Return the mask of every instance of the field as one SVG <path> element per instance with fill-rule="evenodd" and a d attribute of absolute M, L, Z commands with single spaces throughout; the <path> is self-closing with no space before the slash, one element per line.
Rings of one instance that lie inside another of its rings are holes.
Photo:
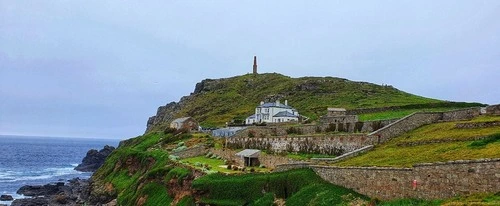
<path fill-rule="evenodd" d="M 220 159 L 216 159 L 208 158 L 204 156 L 200 156 L 196 157 L 188 158 L 180 160 L 183 163 L 189 165 L 198 169 L 203 169 L 205 164 L 209 166 L 210 170 L 228 174 L 241 173 L 242 173 L 242 171 L 227 169 L 227 165 L 226 165 L 224 160 Z M 257 172 L 269 172 L 269 169 L 265 168 L 253 167 L 246 167 L 246 171 L 247 173 L 250 169 L 254 169 L 256 173 Z"/>
<path fill-rule="evenodd" d="M 470 129 L 456 129 L 454 124 L 468 122 L 485 122 L 500 121 L 500 116 L 480 116 L 470 121 L 448 122 L 427 125 L 395 138 L 387 143 L 378 146 L 372 151 L 336 164 L 340 166 L 379 166 L 410 167 L 415 163 L 438 162 L 442 162 L 454 160 L 461 160 L 485 158 L 500 158 L 500 126 Z"/>

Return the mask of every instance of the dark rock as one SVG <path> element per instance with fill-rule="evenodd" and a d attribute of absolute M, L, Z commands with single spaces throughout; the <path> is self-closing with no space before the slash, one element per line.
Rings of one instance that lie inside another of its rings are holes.
<path fill-rule="evenodd" d="M 95 172 L 98 168 L 104 164 L 105 160 L 111 153 L 115 148 L 111 146 L 106 145 L 104 148 L 99 151 L 92 149 L 88 151 L 86 156 L 83 158 L 82 163 L 75 167 L 75 170 L 85 172 Z"/>
<path fill-rule="evenodd" d="M 21 199 L 17 199 L 12 202 L 11 206 L 48 206 L 49 204 L 49 198 L 47 197 L 38 197 L 34 198 L 29 198 Z"/>
<path fill-rule="evenodd" d="M 14 198 L 10 195 L 1 195 L 0 197 L 0 201 L 12 201 L 13 199 Z"/>
<path fill-rule="evenodd" d="M 58 194 L 60 192 L 61 192 L 64 186 L 64 183 L 59 183 L 55 184 L 48 184 L 41 186 L 43 185 L 36 185 L 34 186 L 26 185 L 20 188 L 17 192 L 17 194 L 21 194 L 25 196 L 46 196 Z"/>
<path fill-rule="evenodd" d="M 84 180 L 77 178 L 69 180 L 67 184 L 60 182 L 53 184 L 49 184 L 41 186 L 24 186 L 19 189 L 17 193 L 22 194 L 26 196 L 44 196 L 42 197 L 38 197 L 15 200 L 12 204 L 13 206 L 17 206 L 21 205 L 26 206 L 37 205 L 50 205 L 54 206 L 65 205 L 81 205 L 86 202 L 90 192 L 89 189 L 89 180 Z"/>

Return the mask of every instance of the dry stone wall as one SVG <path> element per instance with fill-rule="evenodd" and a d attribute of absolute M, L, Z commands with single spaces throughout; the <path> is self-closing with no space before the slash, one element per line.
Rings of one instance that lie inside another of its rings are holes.
<path fill-rule="evenodd" d="M 177 156 L 181 158 L 187 158 L 199 156 L 206 154 L 208 150 L 203 146 L 196 146 L 198 147 L 189 148 L 185 150 L 177 152 L 173 152 L 170 154 Z"/>
<path fill-rule="evenodd" d="M 473 118 L 480 115 L 480 108 L 473 108 L 461 109 L 452 111 L 444 112 L 420 112 L 414 113 L 390 124 L 376 131 L 369 134 L 369 136 L 375 136 L 379 141 L 376 143 L 382 143 L 393 138 L 424 125 L 434 123 L 441 121 L 452 121 L 472 119 Z"/>
<path fill-rule="evenodd" d="M 362 134 L 347 134 L 343 135 L 334 135 L 312 136 L 288 137 L 262 138 L 227 138 L 227 148 L 245 148 L 267 150 L 265 151 L 276 153 L 287 152 L 310 153 L 336 155 L 340 155 L 372 144 L 377 140 Z"/>
<path fill-rule="evenodd" d="M 333 184 L 340 185 L 354 190 L 367 196 L 379 198 L 385 200 L 400 198 L 439 199 L 452 197 L 458 195 L 467 195 L 472 193 L 489 192 L 496 192 L 500 191 L 500 159 L 487 159 L 483 160 L 472 160 L 464 161 L 462 160 L 443 163 L 422 164 L 416 165 L 412 168 L 391 168 L 369 167 L 343 167 L 321 166 L 311 166 L 319 176 Z M 285 166 L 280 166 L 280 170 L 291 168 L 295 165 L 287 165 Z M 412 183 L 416 179 L 416 186 Z"/>
<path fill-rule="evenodd" d="M 486 107 L 486 114 L 493 115 L 500 115 L 500 104 L 496 104 L 498 105 L 493 105 Z"/>

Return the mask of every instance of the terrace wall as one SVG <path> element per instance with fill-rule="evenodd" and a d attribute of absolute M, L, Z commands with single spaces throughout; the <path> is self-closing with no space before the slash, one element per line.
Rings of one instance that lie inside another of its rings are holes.
<path fill-rule="evenodd" d="M 288 152 L 307 153 L 325 154 L 332 155 L 340 155 L 363 147 L 368 145 L 372 145 L 373 143 L 379 141 L 374 137 L 368 137 L 364 134 L 348 134 L 340 135 L 330 134 L 332 135 L 311 136 L 289 137 L 251 138 L 230 138 L 226 140 L 228 148 L 240 148 L 259 149 L 274 153 Z"/>
<path fill-rule="evenodd" d="M 369 167 L 343 167 L 321 166 L 309 166 L 320 176 L 324 179 L 334 184 L 350 188 L 362 194 L 384 200 L 400 198 L 439 199 L 453 197 L 457 195 L 467 195 L 472 193 L 489 192 L 496 192 L 500 191 L 500 159 L 486 159 L 484 160 L 471 160 L 465 161 L 461 160 L 443 163 L 421 164 L 416 165 L 412 168 L 391 168 Z M 281 170 L 291 168 L 298 165 L 283 165 L 276 169 Z M 417 183 L 416 186 L 412 185 L 415 179 Z"/>

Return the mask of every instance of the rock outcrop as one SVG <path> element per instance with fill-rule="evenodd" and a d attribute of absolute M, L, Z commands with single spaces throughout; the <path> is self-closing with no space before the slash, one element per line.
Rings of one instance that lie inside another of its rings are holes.
<path fill-rule="evenodd" d="M 89 184 L 88 180 L 83 180 L 78 178 L 74 178 L 76 179 L 69 180 L 67 184 L 63 182 L 59 182 L 54 184 L 38 185 L 33 186 L 27 185 L 20 188 L 17 193 L 25 196 L 32 197 L 32 198 L 17 199 L 12 202 L 11 206 L 40 206 L 49 205 L 53 206 L 66 205 L 82 205 L 88 196 L 89 190 Z"/>
<path fill-rule="evenodd" d="M 0 197 L 0 201 L 12 201 L 13 199 L 14 198 L 10 195 L 1 195 Z"/>
<path fill-rule="evenodd" d="M 112 146 L 105 145 L 104 148 L 99 151 L 92 149 L 88 151 L 86 156 L 83 158 L 82 163 L 75 167 L 75 170 L 85 172 L 95 172 L 99 167 L 103 165 L 107 157 L 110 153 L 116 149 Z"/>

